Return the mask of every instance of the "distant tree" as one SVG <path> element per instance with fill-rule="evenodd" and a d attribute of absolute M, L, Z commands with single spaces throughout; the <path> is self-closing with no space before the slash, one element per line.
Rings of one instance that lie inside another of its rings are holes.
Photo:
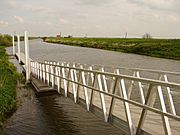
<path fill-rule="evenodd" d="M 72 38 L 72 35 L 68 35 L 68 38 Z"/>
<path fill-rule="evenodd" d="M 11 46 L 12 44 L 12 37 L 11 36 L 6 34 L 4 35 L 0 34 L 0 45 L 7 46 Z"/>
<path fill-rule="evenodd" d="M 44 41 L 48 38 L 46 37 L 41 37 L 43 40 Z"/>
<path fill-rule="evenodd" d="M 144 39 L 151 39 L 153 37 L 148 33 L 145 34 L 141 37 Z"/>

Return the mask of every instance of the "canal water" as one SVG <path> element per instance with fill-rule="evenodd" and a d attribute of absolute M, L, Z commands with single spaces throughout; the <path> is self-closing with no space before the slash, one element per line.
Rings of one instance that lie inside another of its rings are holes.
<path fill-rule="evenodd" d="M 103 134 L 108 135 L 110 134 L 123 135 L 122 131 L 109 124 L 104 122 L 104 121 L 93 114 L 87 111 L 83 108 L 77 104 L 74 104 L 72 100 L 63 96 L 59 95 L 55 95 L 40 97 L 36 97 L 32 89 L 30 88 L 19 88 L 17 91 L 17 95 L 18 101 L 19 106 L 17 110 L 13 115 L 7 122 L 4 129 L 0 133 L 4 135 L 98 135 Z"/>
<path fill-rule="evenodd" d="M 72 62 L 86 64 L 97 64 L 113 66 L 125 67 L 138 68 L 153 69 L 170 71 L 179 72 L 180 70 L 180 61 L 176 60 L 172 60 L 159 58 L 152 57 L 140 55 L 123 53 L 119 52 L 110 51 L 91 48 L 79 47 L 70 46 L 59 44 L 55 44 L 42 42 L 41 38 L 36 40 L 31 40 L 29 44 L 30 44 L 30 57 L 34 60 L 43 62 L 45 60 L 59 61 Z M 22 41 L 21 46 L 21 51 L 24 52 L 24 44 Z M 6 50 L 11 53 L 12 51 L 12 47 L 11 47 Z"/>
<path fill-rule="evenodd" d="M 11 118 L 7 122 L 5 127 L 2 132 L 2 134 L 7 135 L 22 135 L 26 134 L 31 135 L 51 134 L 52 135 L 61 134 L 65 134 L 72 135 L 70 134 L 86 135 L 105 134 L 103 135 L 116 134 L 123 134 L 123 132 L 109 124 L 104 122 L 93 114 L 92 113 L 88 113 L 85 109 L 78 105 L 73 103 L 71 100 L 60 95 L 47 96 L 43 97 L 36 97 L 31 89 L 27 90 L 23 89 L 18 92 L 21 98 L 22 97 L 20 106 Z M 97 49 L 76 47 L 64 45 L 45 43 L 40 39 L 35 40 L 30 40 L 30 57 L 34 60 L 43 62 L 44 60 L 61 61 L 81 63 L 88 64 L 98 64 L 123 67 L 140 68 L 152 69 L 174 71 L 180 72 L 180 61 L 163 59 L 131 54 L 102 50 Z M 24 44 L 25 43 L 21 42 L 21 51 L 24 52 Z M 12 47 L 6 49 L 9 54 L 13 53 L 12 52 Z M 18 67 L 19 71 L 21 69 Z"/>

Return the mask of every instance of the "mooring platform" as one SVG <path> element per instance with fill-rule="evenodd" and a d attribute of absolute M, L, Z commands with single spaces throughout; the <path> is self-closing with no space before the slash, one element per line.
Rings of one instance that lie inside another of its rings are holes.
<path fill-rule="evenodd" d="M 35 90 L 36 95 L 40 96 L 43 95 L 57 94 L 57 91 L 53 88 L 49 86 L 47 86 L 49 85 L 45 83 L 40 80 L 37 79 L 31 75 L 31 77 L 30 81 L 33 86 L 34 87 L 36 91 Z"/>

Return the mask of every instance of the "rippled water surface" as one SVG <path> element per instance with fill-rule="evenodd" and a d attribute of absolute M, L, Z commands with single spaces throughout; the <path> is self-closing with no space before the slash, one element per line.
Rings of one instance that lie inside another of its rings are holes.
<path fill-rule="evenodd" d="M 113 134 L 122 135 L 122 132 L 118 129 L 109 124 L 104 122 L 104 121 L 93 114 L 87 111 L 83 108 L 77 104 L 74 104 L 72 100 L 63 96 L 57 95 L 48 96 L 40 97 L 36 97 L 31 89 L 25 90 L 27 89 L 22 89 L 18 91 L 19 98 L 20 96 L 21 105 L 10 119 L 8 120 L 6 125 L 1 134 L 6 135 L 94 135 L 98 135 L 102 134 L 106 135 Z"/>

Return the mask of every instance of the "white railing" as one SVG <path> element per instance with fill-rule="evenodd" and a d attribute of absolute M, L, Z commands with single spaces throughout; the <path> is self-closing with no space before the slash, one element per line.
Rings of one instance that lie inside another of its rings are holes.
<path fill-rule="evenodd" d="M 139 134 L 142 129 L 146 130 L 145 126 L 146 124 L 145 120 L 150 116 L 151 118 L 158 119 L 162 125 L 164 130 L 164 134 L 170 135 L 179 131 L 174 131 L 172 125 L 177 125 L 178 122 L 180 122 L 180 117 L 177 113 L 176 109 L 176 105 L 173 98 L 172 93 L 179 93 L 180 84 L 173 82 L 168 82 L 168 75 L 173 75 L 179 77 L 180 73 L 167 72 L 161 71 L 152 70 L 136 69 L 128 69 L 116 67 L 113 68 L 96 65 L 90 65 L 74 64 L 62 62 L 52 62 L 46 61 L 43 63 L 33 62 L 32 60 L 31 65 L 31 71 L 32 75 L 54 87 L 57 86 L 58 93 L 62 93 L 63 88 L 65 96 L 68 96 L 68 93 L 72 93 L 74 98 L 74 102 L 77 103 L 79 98 L 81 98 L 85 100 L 87 111 L 91 110 L 94 105 L 102 109 L 105 121 L 110 121 L 112 115 L 119 116 L 125 113 L 126 120 L 128 124 L 129 129 L 129 133 L 132 135 Z M 124 112 L 117 111 L 119 107 L 122 107 Z M 146 78 L 148 72 L 152 78 Z M 140 114 L 135 116 L 131 111 Z M 163 133 L 160 131 L 154 131 L 155 129 L 152 130 L 156 133 Z M 161 121 L 158 117 L 158 114 L 161 118 Z M 135 117 L 135 121 L 133 121 L 133 117 Z M 127 75 L 131 73 L 133 75 Z M 153 129 L 153 123 L 151 126 Z M 154 79 L 154 77 L 158 79 Z M 98 97 L 97 92 L 99 95 Z"/>
<path fill-rule="evenodd" d="M 21 52 L 20 43 L 20 35 L 17 35 L 17 50 L 18 50 L 16 54 L 15 47 L 15 40 L 14 42 L 15 38 L 15 37 L 14 33 L 12 37 L 13 51 L 13 55 L 16 55 L 18 58 L 20 64 L 21 62 L 25 64 L 24 69 L 25 67 L 26 73 L 26 82 L 28 82 L 30 78 L 30 62 L 31 60 L 29 56 L 29 46 L 28 33 L 29 32 L 25 31 L 24 35 L 24 39 L 25 43 L 24 41 L 25 45 L 24 43 L 25 47 L 25 54 Z"/>

